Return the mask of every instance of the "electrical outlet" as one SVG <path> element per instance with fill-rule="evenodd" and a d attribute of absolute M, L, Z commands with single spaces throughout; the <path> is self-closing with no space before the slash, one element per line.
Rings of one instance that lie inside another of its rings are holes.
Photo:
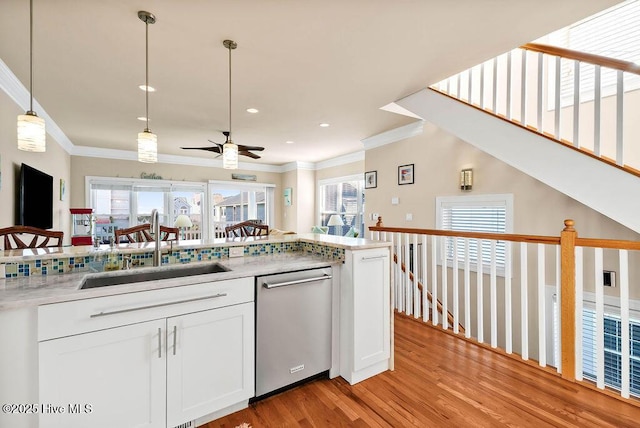
<path fill-rule="evenodd" d="M 243 257 L 244 255 L 244 247 L 238 246 L 240 247 L 230 247 L 229 250 L 229 256 L 230 258 L 239 257 Z"/>
<path fill-rule="evenodd" d="M 613 271 L 604 270 L 603 273 L 603 285 L 606 286 L 612 287 L 616 287 L 616 273 L 617 272 Z"/>
<path fill-rule="evenodd" d="M 406 221 L 412 221 L 413 219 L 412 213 L 406 213 Z"/>

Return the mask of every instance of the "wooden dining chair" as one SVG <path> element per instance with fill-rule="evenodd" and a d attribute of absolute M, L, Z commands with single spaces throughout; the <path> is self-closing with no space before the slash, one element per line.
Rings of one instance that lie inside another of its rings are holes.
<path fill-rule="evenodd" d="M 61 248 L 64 235 L 63 231 L 52 231 L 29 226 L 13 226 L 0 229 L 0 237 L 3 237 L 4 246 L 4 250 L 18 249 L 56 247 Z"/>
<path fill-rule="evenodd" d="M 225 232 L 227 237 L 246 237 L 265 236 L 269 235 L 269 227 L 270 226 L 250 221 L 245 221 L 226 227 Z"/>
<path fill-rule="evenodd" d="M 137 242 L 153 242 L 154 240 L 151 231 L 151 226 L 149 223 L 145 223 L 128 228 L 121 229 L 117 229 L 114 231 L 116 243 L 120 243 L 123 237 L 127 240 L 122 242 L 136 243 Z M 160 225 L 160 241 L 177 241 L 179 236 L 179 229 L 177 228 Z"/>

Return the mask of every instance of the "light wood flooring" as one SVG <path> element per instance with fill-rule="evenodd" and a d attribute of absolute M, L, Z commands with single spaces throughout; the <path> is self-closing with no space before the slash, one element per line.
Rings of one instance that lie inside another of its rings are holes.
<path fill-rule="evenodd" d="M 243 410 L 203 426 L 203 428 L 232 427 L 247 423 L 254 427 L 337 427 L 342 426 L 365 427 L 499 427 L 504 426 L 517 427 L 640 427 L 640 408 L 620 401 L 579 385 L 563 380 L 559 377 L 464 341 L 400 315 L 396 315 L 395 333 L 396 345 L 396 370 L 382 374 L 352 386 L 341 378 L 315 381 L 256 403 Z"/>

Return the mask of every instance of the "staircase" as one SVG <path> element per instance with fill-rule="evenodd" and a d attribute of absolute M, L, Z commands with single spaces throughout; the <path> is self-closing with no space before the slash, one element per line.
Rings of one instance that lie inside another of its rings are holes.
<path fill-rule="evenodd" d="M 537 44 L 528 44 L 449 78 L 444 81 L 395 102 L 401 107 L 627 227 L 640 234 L 640 141 L 640 129 L 636 116 L 640 106 L 640 66 L 633 63 Z"/>

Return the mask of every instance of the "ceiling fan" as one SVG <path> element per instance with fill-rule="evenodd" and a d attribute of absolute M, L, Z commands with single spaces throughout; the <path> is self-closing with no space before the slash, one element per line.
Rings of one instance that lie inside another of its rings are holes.
<path fill-rule="evenodd" d="M 224 130 L 223 135 L 225 135 L 226 139 L 225 143 L 221 144 L 208 139 L 208 141 L 215 145 L 214 146 L 200 147 L 181 147 L 182 149 L 191 150 L 202 150 L 209 151 L 223 155 L 223 145 L 229 142 L 230 132 Z M 248 146 L 238 144 L 238 154 L 249 157 L 254 159 L 258 159 L 261 157 L 251 151 L 263 151 L 265 147 L 255 146 Z"/>

